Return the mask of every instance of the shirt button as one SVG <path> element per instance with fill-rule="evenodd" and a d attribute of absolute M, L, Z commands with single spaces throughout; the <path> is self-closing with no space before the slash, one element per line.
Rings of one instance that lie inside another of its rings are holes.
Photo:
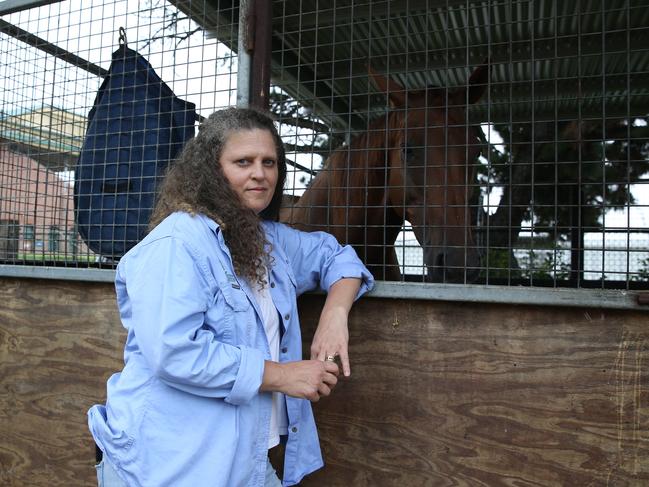
<path fill-rule="evenodd" d="M 285 314 L 287 315 L 284 315 L 284 320 L 287 321 L 290 319 L 290 315 L 289 314 Z"/>
<path fill-rule="evenodd" d="M 273 282 L 271 282 L 270 287 L 273 288 L 275 287 L 275 283 Z"/>
<path fill-rule="evenodd" d="M 298 431 L 298 428 L 296 427 L 292 427 L 291 430 L 294 434 L 295 433 Z"/>
<path fill-rule="evenodd" d="M 283 347 L 281 350 L 282 353 L 287 353 L 287 347 Z"/>

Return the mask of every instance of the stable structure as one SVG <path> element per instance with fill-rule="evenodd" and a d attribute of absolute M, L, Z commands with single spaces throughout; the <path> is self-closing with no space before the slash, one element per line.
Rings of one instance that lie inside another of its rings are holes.
<path fill-rule="evenodd" d="M 478 178 L 465 180 L 472 229 L 482 256 L 479 282 L 492 284 L 582 287 L 634 287 L 633 281 L 643 280 L 646 251 L 628 244 L 633 235 L 646 236 L 644 222 L 646 186 L 636 175 L 644 172 L 648 106 L 646 49 L 649 21 L 645 1 L 588 1 L 570 2 L 515 0 L 471 1 L 423 0 L 419 1 L 317 2 L 272 2 L 272 9 L 260 10 L 259 2 L 215 2 L 173 2 L 179 9 L 233 49 L 247 49 L 256 60 L 254 83 L 271 75 L 273 85 L 268 96 L 264 88 L 249 91 L 261 104 L 268 102 L 284 124 L 300 126 L 288 140 L 290 147 L 315 154 L 296 170 L 306 182 L 295 182 L 293 194 L 300 194 L 325 157 L 339 145 L 370 129 L 370 121 L 384 113 L 389 104 L 368 73 L 368 67 L 409 91 L 435 86 L 450 90 L 466 87 L 471 69 L 485 62 L 489 67 L 488 88 L 479 103 L 467 105 L 465 128 L 481 124 L 484 136 L 481 159 L 467 161 L 468 171 L 478 172 Z M 615 252 L 608 246 L 614 233 L 630 258 L 613 266 Z M 244 23 L 243 42 L 238 44 L 230 25 L 239 17 Z M 309 143 L 299 142 L 300 133 L 309 135 Z M 401 247 L 401 264 L 406 260 L 407 247 Z M 425 280 L 425 266 L 420 265 L 419 280 Z M 470 252 L 471 242 L 465 244 L 464 253 Z M 596 252 L 600 259 L 585 256 Z"/>
<path fill-rule="evenodd" d="M 117 47 L 119 27 L 125 27 L 125 39 L 144 54 L 178 95 L 195 103 L 203 117 L 218 107 L 236 103 L 268 106 L 276 114 L 293 168 L 286 193 L 299 198 L 325 166 L 325 159 L 341 147 L 351 154 L 369 149 L 348 145 L 359 137 L 376 131 L 371 124 L 389 112 L 412 113 L 414 106 L 395 109 L 390 96 L 434 87 L 447 102 L 455 91 L 466 89 L 475 66 L 488 66 L 482 97 L 475 103 L 436 106 L 442 113 L 441 129 L 453 132 L 411 143 L 413 149 L 466 152 L 461 168 L 467 176 L 454 189 L 459 195 L 437 202 L 434 196 L 425 196 L 419 207 L 439 207 L 444 215 L 423 225 L 436 238 L 419 236 L 408 207 L 395 209 L 403 223 L 396 247 L 400 280 L 514 286 L 642 290 L 649 276 L 648 191 L 645 183 L 647 132 L 647 7 L 642 0 L 558 2 L 551 0 L 491 0 L 486 2 L 446 0 L 339 2 L 333 5 L 316 2 L 173 1 L 145 7 L 119 0 L 111 14 L 69 2 L 10 1 L 1 11 L 5 17 L 0 25 L 9 52 L 25 53 L 5 66 L 6 96 L 2 109 L 14 120 L 20 113 L 44 111 L 31 105 L 50 105 L 55 99 L 77 120 L 91 108 L 93 94 L 107 72 L 111 50 Z M 445 266 L 465 273 L 463 280 L 433 275 L 433 266 L 444 267 L 430 240 L 440 240 L 464 258 Z M 409 186 L 419 185 L 433 195 L 454 188 L 447 180 L 424 176 Z M 62 170 L 72 170 L 80 134 L 75 132 L 69 150 L 55 149 Z M 388 214 L 378 223 L 371 223 L 372 202 L 365 202 L 365 219 L 360 223 L 345 222 L 346 229 L 390 226 Z M 51 136 L 60 123 L 43 121 L 39 134 L 51 140 L 50 147 L 65 147 L 59 136 Z M 463 209 L 463 238 L 452 237 L 451 206 Z M 390 82 L 386 90 L 377 85 L 376 75 Z M 101 256 L 85 255 L 82 262 L 102 261 Z M 452 141 L 461 131 L 466 133 L 470 141 Z M 436 170 L 453 160 L 450 156 L 442 157 Z M 462 113 L 459 121 L 448 115 L 451 109 Z M 386 172 L 382 186 L 393 184 Z M 56 18 L 57 29 L 45 25 Z"/>
<path fill-rule="evenodd" d="M 327 467 L 304 481 L 302 485 L 646 485 L 649 481 L 647 381 L 649 281 L 649 222 L 646 175 L 649 171 L 649 0 L 403 0 L 269 1 L 253 0 L 131 1 L 96 2 L 7 0 L 0 4 L 0 79 L 5 89 L 0 100 L 1 199 L 5 232 L 0 234 L 0 387 L 0 485 L 93 485 L 93 445 L 84 420 L 87 408 L 104 398 L 106 378 L 121 367 L 123 338 L 112 287 L 115 263 L 59 236 L 56 251 L 47 242 L 27 257 L 24 246 L 53 227 L 73 229 L 74 211 L 69 202 L 85 119 L 120 40 L 144 55 L 177 96 L 195 104 L 198 117 L 235 103 L 267 106 L 276 115 L 291 167 L 286 194 L 297 198 L 313 188 L 317 176 L 371 167 L 383 178 L 378 186 L 330 185 L 326 188 L 365 195 L 377 189 L 402 191 L 399 211 L 374 203 L 347 205 L 329 199 L 312 207 L 331 214 L 341 209 L 363 215 L 359 225 L 346 220 L 343 235 L 387 228 L 391 222 L 367 218 L 376 211 L 405 218 L 394 246 L 400 281 L 380 281 L 373 292 L 357 304 L 350 319 L 352 378 L 315 407 Z M 323 296 L 307 295 L 300 301 L 306 351 L 317 320 Z M 432 209 L 440 219 L 416 227 L 416 212 Z M 28 162 L 40 170 L 12 172 L 6 160 Z M 335 153 L 343 165 L 337 170 L 324 161 Z M 412 115 L 424 113 L 425 125 L 412 124 Z M 414 187 L 422 197 L 413 203 L 406 195 Z M 378 135 L 379 146 L 363 142 Z"/>

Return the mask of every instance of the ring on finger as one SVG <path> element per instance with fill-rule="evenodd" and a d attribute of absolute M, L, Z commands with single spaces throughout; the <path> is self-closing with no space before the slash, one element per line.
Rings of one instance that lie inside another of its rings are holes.
<path fill-rule="evenodd" d="M 329 354 L 331 355 L 327 355 L 325 361 L 330 362 L 334 362 L 337 355 L 338 354 Z"/>

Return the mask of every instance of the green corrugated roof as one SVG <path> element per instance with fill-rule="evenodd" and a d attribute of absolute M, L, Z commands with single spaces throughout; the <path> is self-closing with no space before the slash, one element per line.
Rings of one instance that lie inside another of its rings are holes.
<path fill-rule="evenodd" d="M 307 106 L 314 108 L 320 118 L 335 125 L 345 125 L 355 119 L 360 123 L 385 103 L 378 100 L 369 111 L 367 94 L 375 90 L 368 80 L 366 64 L 413 89 L 430 85 L 455 87 L 464 85 L 472 68 L 489 57 L 491 66 L 489 98 L 473 108 L 472 119 L 496 122 L 637 116 L 649 113 L 649 0 L 441 0 L 375 1 L 339 0 L 335 2 L 275 0 L 273 26 L 273 82 Z M 198 2 L 182 0 L 172 2 L 220 40 L 236 50 L 236 27 L 238 19 L 238 2 L 225 0 Z"/>

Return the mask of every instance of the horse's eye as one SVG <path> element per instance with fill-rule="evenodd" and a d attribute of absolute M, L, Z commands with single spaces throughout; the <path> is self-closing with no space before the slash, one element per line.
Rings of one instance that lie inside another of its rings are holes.
<path fill-rule="evenodd" d="M 402 155 L 403 159 L 406 160 L 411 159 L 414 155 L 414 149 L 413 149 L 408 146 L 404 145 L 401 147 Z"/>

